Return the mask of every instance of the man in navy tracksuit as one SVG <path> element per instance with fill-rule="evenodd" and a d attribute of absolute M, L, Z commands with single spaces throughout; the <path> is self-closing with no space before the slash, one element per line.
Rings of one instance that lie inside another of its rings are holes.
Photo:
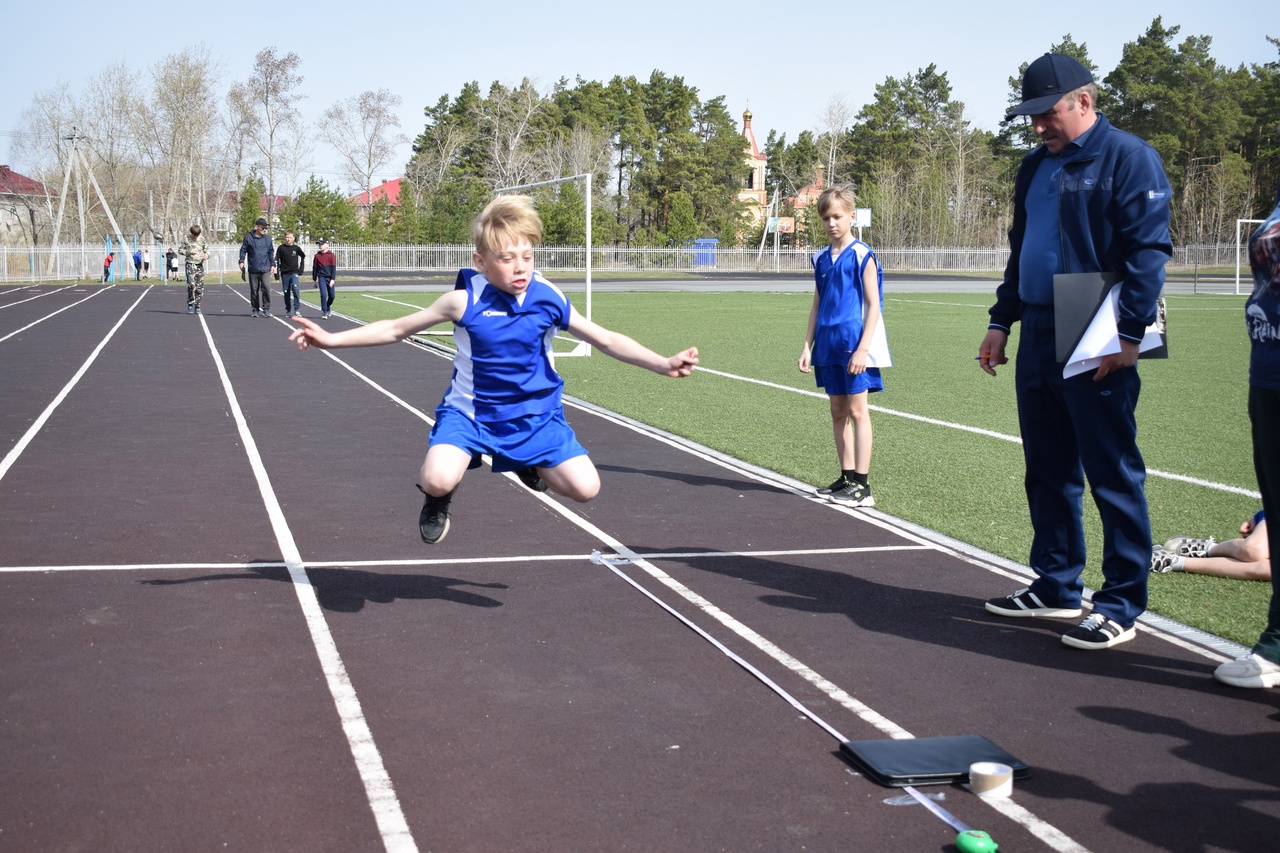
<path fill-rule="evenodd" d="M 1135 411 L 1141 386 L 1135 363 L 1145 329 L 1155 320 L 1166 264 L 1172 250 L 1169 233 L 1170 186 L 1157 153 L 1145 142 L 1112 126 L 1096 109 L 1096 88 L 1091 73 L 1071 56 L 1047 54 L 1029 65 L 1023 79 L 1022 102 L 1010 115 L 1028 115 L 1042 145 L 1025 157 L 1016 179 L 1010 257 L 979 355 L 981 369 L 995 376 L 995 366 L 1006 363 L 1005 348 L 1013 322 L 1022 321 L 1015 382 L 1026 469 L 1025 485 L 1034 533 L 1029 563 L 1037 576 L 1029 588 L 986 602 L 987 611 L 1012 617 L 1080 617 L 1085 557 L 1082 500 L 1086 474 L 1103 525 L 1102 588 L 1094 595 L 1092 614 L 1062 636 L 1064 645 L 1102 650 L 1134 638 L 1133 622 L 1146 608 L 1151 535 L 1144 489 L 1145 466 L 1136 441 Z M 1119 353 L 1104 356 L 1098 369 L 1065 379 L 1056 355 L 1053 295 L 1054 274 L 1107 272 L 1119 275 Z"/>
<path fill-rule="evenodd" d="M 276 268 L 273 242 L 267 231 L 268 224 L 265 218 L 256 219 L 254 229 L 245 235 L 239 254 L 239 267 L 247 276 L 252 313 L 253 317 L 270 317 L 270 294 L 268 274 L 274 275 Z"/>

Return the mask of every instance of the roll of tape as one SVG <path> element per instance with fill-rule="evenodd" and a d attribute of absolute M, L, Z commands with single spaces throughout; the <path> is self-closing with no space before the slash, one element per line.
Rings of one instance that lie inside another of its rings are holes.
<path fill-rule="evenodd" d="M 972 792 L 984 798 L 1007 798 L 1012 794 L 1013 771 L 1010 766 L 995 762 L 976 762 L 970 766 L 970 780 L 969 787 Z"/>

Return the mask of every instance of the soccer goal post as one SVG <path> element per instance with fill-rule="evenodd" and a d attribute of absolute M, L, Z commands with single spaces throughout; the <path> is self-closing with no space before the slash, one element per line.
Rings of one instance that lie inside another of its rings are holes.
<path fill-rule="evenodd" d="M 1240 286 L 1241 284 L 1241 254 L 1248 251 L 1248 234 L 1242 230 L 1242 224 L 1261 224 L 1266 220 L 1248 219 L 1236 219 L 1236 261 L 1235 294 L 1240 296 L 1241 292 Z"/>
<path fill-rule="evenodd" d="M 590 320 L 592 316 L 592 174 L 581 174 L 573 176 L 514 186 L 499 188 L 496 192 L 500 194 L 527 190 L 579 181 L 583 182 L 585 189 L 583 194 L 585 209 L 585 319 Z M 570 352 L 556 353 L 557 357 L 590 356 L 592 348 L 584 341 L 576 341 L 574 348 Z"/>

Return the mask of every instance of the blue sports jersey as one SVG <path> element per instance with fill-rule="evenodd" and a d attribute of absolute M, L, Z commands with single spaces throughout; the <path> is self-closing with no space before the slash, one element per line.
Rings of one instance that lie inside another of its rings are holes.
<path fill-rule="evenodd" d="M 551 343 L 558 331 L 568 328 L 572 307 L 563 292 L 534 271 L 526 291 L 515 297 L 491 285 L 483 274 L 471 269 L 459 272 L 458 287 L 467 291 L 467 307 L 454 328 L 455 353 L 453 378 L 441 404 L 454 407 L 472 419 L 488 424 L 552 411 L 561 405 L 563 381 L 554 370 Z"/>
<path fill-rule="evenodd" d="M 818 253 L 813 258 L 818 305 L 811 358 L 812 365 L 846 365 L 861 339 L 863 327 L 863 271 L 874 254 L 870 247 L 860 240 L 855 240 L 832 262 L 830 246 Z M 882 310 L 883 306 L 882 283 L 883 273 L 877 261 L 878 279 L 876 283 Z"/>
<path fill-rule="evenodd" d="M 1251 339 L 1250 384 L 1280 392 L 1280 190 L 1278 190 L 1275 207 L 1249 239 L 1249 259 L 1254 282 L 1253 290 L 1246 303 L 1246 320 L 1248 332 Z"/>

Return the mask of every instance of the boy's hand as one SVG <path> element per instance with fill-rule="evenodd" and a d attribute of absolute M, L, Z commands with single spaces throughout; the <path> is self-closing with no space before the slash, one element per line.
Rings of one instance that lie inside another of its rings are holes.
<path fill-rule="evenodd" d="M 669 368 L 666 374 L 671 377 L 687 377 L 692 373 L 695 366 L 699 363 L 697 347 L 691 347 L 669 358 L 668 362 Z"/>
<path fill-rule="evenodd" d="M 306 350 L 312 347 L 327 349 L 327 339 L 329 335 L 324 329 L 312 321 L 302 317 L 296 317 L 292 320 L 300 327 L 291 333 L 288 341 L 295 342 L 300 350 Z"/>
<path fill-rule="evenodd" d="M 802 348 L 801 354 L 798 360 L 798 368 L 801 373 L 809 373 L 811 365 L 811 354 L 808 342 L 806 342 Z"/>
<path fill-rule="evenodd" d="M 867 353 L 862 350 L 855 350 L 852 354 L 847 366 L 847 372 L 851 375 L 857 375 L 865 372 L 867 368 Z"/>

